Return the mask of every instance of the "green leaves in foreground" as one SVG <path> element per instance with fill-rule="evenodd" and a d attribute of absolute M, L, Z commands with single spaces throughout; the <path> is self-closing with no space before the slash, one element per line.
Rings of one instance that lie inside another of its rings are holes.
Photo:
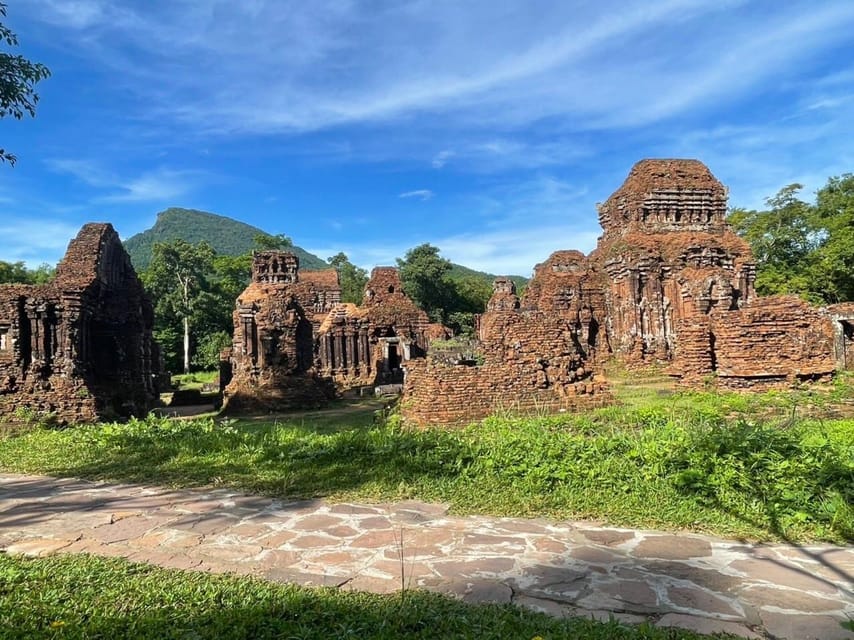
<path fill-rule="evenodd" d="M 273 584 L 250 578 L 166 570 L 119 560 L 100 559 L 83 555 L 27 559 L 0 555 L 0 639 L 33 640 L 41 638 L 159 640 L 313 639 L 348 638 L 373 639 L 422 638 L 471 638 L 488 639 L 575 638 L 579 640 L 699 640 L 704 637 L 686 631 L 627 626 L 616 622 L 600 623 L 582 619 L 559 620 L 508 606 L 469 606 L 439 595 L 412 591 L 390 596 Z"/>
<path fill-rule="evenodd" d="M 226 485 L 257 493 L 290 498 L 323 496 L 360 501 L 412 498 L 449 502 L 457 513 L 603 519 L 615 525 L 671 529 L 686 528 L 760 539 L 851 541 L 854 537 L 854 420 L 792 420 L 795 404 L 790 396 L 757 396 L 754 403 L 738 395 L 686 394 L 633 409 L 614 407 L 588 413 L 531 419 L 492 418 L 463 429 L 406 430 L 390 424 L 373 425 L 369 415 L 320 413 L 305 423 L 231 423 L 212 420 L 180 421 L 153 419 L 56 431 L 42 429 L 0 440 L 0 468 L 13 471 L 187 486 Z M 766 406 L 777 402 L 786 413 L 784 422 L 768 417 Z"/>

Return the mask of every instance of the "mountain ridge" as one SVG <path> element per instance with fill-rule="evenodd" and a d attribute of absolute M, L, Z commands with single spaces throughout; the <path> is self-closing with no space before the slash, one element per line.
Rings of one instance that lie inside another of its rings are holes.
<path fill-rule="evenodd" d="M 194 244 L 203 241 L 208 242 L 218 254 L 237 256 L 253 250 L 255 236 L 259 234 L 272 235 L 262 229 L 224 215 L 193 209 L 171 207 L 157 213 L 157 219 L 152 227 L 130 237 L 123 242 L 136 271 L 143 271 L 150 263 L 154 243 L 181 239 Z M 331 268 L 326 261 L 294 244 L 289 250 L 299 257 L 301 269 L 320 269 Z M 496 275 L 452 263 L 451 277 L 457 280 L 468 277 L 477 277 L 491 284 Z M 522 276 L 510 275 L 521 291 L 529 280 Z"/>

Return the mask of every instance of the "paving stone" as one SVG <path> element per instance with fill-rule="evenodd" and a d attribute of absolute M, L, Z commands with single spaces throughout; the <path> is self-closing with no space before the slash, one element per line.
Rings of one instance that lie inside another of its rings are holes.
<path fill-rule="evenodd" d="M 621 581 L 603 584 L 598 589 L 601 598 L 591 596 L 579 599 L 578 604 L 583 607 L 592 609 L 621 610 L 651 612 L 660 611 L 660 605 L 657 594 L 646 582 L 638 581 Z"/>
<path fill-rule="evenodd" d="M 37 539 L 23 540 L 12 544 L 6 547 L 6 553 L 13 555 L 23 555 L 36 557 L 40 557 L 53 554 L 62 549 L 71 545 L 75 541 L 71 540 L 51 539 Z"/>
<path fill-rule="evenodd" d="M 499 547 L 503 550 L 512 551 L 523 551 L 527 545 L 526 540 L 522 537 L 511 537 L 485 534 L 473 533 L 471 534 L 465 534 L 462 538 L 462 544 L 465 546 L 480 546 Z"/>
<path fill-rule="evenodd" d="M 712 552 L 710 541 L 704 539 L 693 537 L 670 535 L 647 535 L 639 542 L 633 551 L 634 557 L 672 559 L 689 559 L 710 556 Z"/>
<path fill-rule="evenodd" d="M 140 516 L 123 519 L 113 523 L 94 528 L 86 532 L 85 537 L 95 539 L 107 543 L 120 542 L 140 538 L 148 532 L 154 529 L 169 523 L 171 519 L 166 517 Z"/>
<path fill-rule="evenodd" d="M 581 592 L 586 589 L 590 581 L 588 573 L 564 567 L 550 566 L 534 566 L 524 568 L 519 574 L 511 577 L 510 581 L 519 593 L 564 602 L 574 602 Z"/>
<path fill-rule="evenodd" d="M 733 622 L 683 614 L 669 613 L 661 617 L 655 624 L 660 627 L 675 627 L 707 635 L 718 634 L 727 634 L 752 640 L 762 640 L 763 637 L 744 625 Z"/>
<path fill-rule="evenodd" d="M 619 545 L 635 538 L 634 532 L 619 531 L 610 529 L 582 529 L 578 532 L 592 542 L 605 546 L 614 546 Z"/>
<path fill-rule="evenodd" d="M 304 517 L 292 524 L 290 528 L 299 531 L 314 532 L 323 530 L 329 527 L 340 526 L 342 522 L 340 517 L 333 516 L 322 514 L 317 514 Z"/>
<path fill-rule="evenodd" d="M 854 640 L 854 632 L 845 629 L 841 625 L 844 619 L 821 615 L 796 615 L 774 612 L 762 611 L 761 616 L 764 627 L 771 636 L 780 640 Z"/>
<path fill-rule="evenodd" d="M 398 519 L 412 519 L 412 514 L 416 514 L 420 517 L 414 521 L 419 522 L 423 522 L 443 517 L 448 514 L 449 505 L 445 504 L 434 504 L 417 501 L 403 501 L 392 505 L 391 510 L 391 515 Z"/>
<path fill-rule="evenodd" d="M 331 536 L 344 539 L 351 538 L 358 535 L 358 531 L 347 525 L 339 525 L 334 527 L 326 528 L 323 532 Z"/>
<path fill-rule="evenodd" d="M 651 561 L 644 561 L 643 566 L 646 571 L 671 578 L 688 581 L 705 588 L 724 594 L 734 593 L 737 587 L 742 586 L 742 579 L 710 569 L 699 568 L 683 562 Z"/>
<path fill-rule="evenodd" d="M 470 560 L 456 560 L 438 561 L 431 563 L 433 570 L 439 575 L 446 578 L 467 577 L 504 574 L 514 568 L 515 564 L 514 559 L 503 557 L 484 557 Z"/>
<path fill-rule="evenodd" d="M 454 579 L 450 580 L 438 580 L 434 582 L 429 582 L 423 585 L 425 589 L 451 596 L 471 604 L 495 603 L 500 604 L 510 603 L 513 593 L 510 587 L 498 581 L 471 579 L 473 580 Z"/>
<path fill-rule="evenodd" d="M 200 534 L 195 534 L 177 530 L 161 529 L 149 531 L 139 538 L 132 540 L 135 547 L 152 549 L 163 546 L 167 546 L 173 549 L 181 549 L 193 547 L 199 545 L 205 537 Z"/>
<path fill-rule="evenodd" d="M 373 529 L 392 529 L 394 525 L 387 517 L 375 516 L 377 517 L 370 517 L 361 519 L 358 523 L 359 527 L 364 530 Z"/>
<path fill-rule="evenodd" d="M 754 581 L 763 581 L 777 585 L 812 591 L 834 594 L 838 591 L 834 585 L 812 575 L 805 570 L 789 565 L 785 565 L 769 560 L 743 559 L 730 562 L 729 567 L 735 570 L 748 575 Z"/>
<path fill-rule="evenodd" d="M 704 612 L 741 619 L 743 615 L 730 602 L 704 589 L 680 586 L 667 589 L 667 595 L 672 604 L 680 608 L 693 610 L 693 612 Z"/>
<path fill-rule="evenodd" d="M 271 569 L 282 569 L 296 565 L 301 560 L 302 556 L 301 552 L 287 550 L 267 549 L 260 553 L 258 558 L 254 562 L 260 571 L 265 571 Z"/>
<path fill-rule="evenodd" d="M 189 556 L 194 557 L 204 557 L 207 559 L 215 559 L 230 562 L 245 562 L 254 558 L 260 554 L 263 549 L 260 545 L 240 544 L 202 544 L 187 551 Z"/>
<path fill-rule="evenodd" d="M 285 569 L 276 568 L 265 571 L 262 575 L 265 579 L 277 582 L 290 583 L 305 586 L 313 586 L 336 587 L 346 580 L 342 577 L 323 574 L 312 573 L 293 569 Z"/>
<path fill-rule="evenodd" d="M 566 554 L 569 548 L 568 545 L 553 538 L 549 537 L 537 537 L 531 540 L 532 545 L 535 550 L 540 552 L 558 554 Z"/>
<path fill-rule="evenodd" d="M 607 550 L 588 546 L 574 547 L 568 554 L 573 559 L 581 562 L 595 564 L 611 564 L 622 561 L 625 561 L 625 557 Z"/>
<path fill-rule="evenodd" d="M 330 513 L 346 515 L 372 515 L 385 513 L 385 508 L 379 507 L 344 503 L 332 505 L 328 508 Z"/>
<path fill-rule="evenodd" d="M 353 540 L 348 544 L 352 548 L 380 548 L 396 544 L 395 536 L 394 532 L 387 530 L 377 530 L 364 533 Z"/>
<path fill-rule="evenodd" d="M 287 544 L 296 549 L 302 549 L 307 550 L 334 547 L 339 546 L 339 541 L 331 537 L 313 534 L 306 534 L 292 540 Z"/>
<path fill-rule="evenodd" d="M 185 530 L 204 535 L 208 535 L 222 532 L 240 522 L 235 518 L 225 514 L 213 512 L 210 512 L 202 515 L 190 514 L 172 521 L 168 524 L 170 528 Z"/>
<path fill-rule="evenodd" d="M 840 610 L 845 606 L 840 597 L 828 598 L 820 597 L 792 589 L 759 585 L 746 588 L 741 592 L 741 596 L 745 601 L 761 607 L 769 606 L 809 613 L 813 613 Z"/>

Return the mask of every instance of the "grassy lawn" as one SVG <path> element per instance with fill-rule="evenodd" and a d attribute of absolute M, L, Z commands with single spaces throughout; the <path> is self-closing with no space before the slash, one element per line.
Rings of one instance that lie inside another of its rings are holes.
<path fill-rule="evenodd" d="M 531 418 L 494 417 L 462 429 L 413 431 L 400 427 L 395 416 L 384 422 L 374 421 L 375 404 L 345 406 L 329 412 L 304 413 L 274 422 L 267 419 L 233 421 L 212 419 L 176 421 L 160 418 L 63 430 L 38 429 L 0 439 L 0 468 L 12 471 L 185 486 L 219 485 L 285 498 L 324 496 L 334 500 L 380 501 L 405 498 L 449 502 L 456 513 L 601 519 L 615 525 L 692 530 L 753 539 L 825 540 L 850 543 L 854 536 L 854 419 L 834 415 L 840 397 L 851 393 L 850 382 L 842 381 L 833 391 L 760 394 L 634 392 L 631 402 L 587 413 Z"/>
<path fill-rule="evenodd" d="M 560 620 L 507 605 L 471 606 L 427 592 L 410 592 L 386 596 L 275 584 L 249 578 L 169 570 L 112 559 L 102 559 L 81 555 L 28 559 L 0 555 L 0 639 L 31 640 L 45 638 L 112 640 L 116 638 L 192 640 L 350 638 L 366 639 L 427 638 L 532 639 L 573 638 L 579 640 L 699 640 L 706 637 L 682 630 L 660 630 L 647 625 L 629 626 L 615 622 L 599 623 L 578 618 Z"/>

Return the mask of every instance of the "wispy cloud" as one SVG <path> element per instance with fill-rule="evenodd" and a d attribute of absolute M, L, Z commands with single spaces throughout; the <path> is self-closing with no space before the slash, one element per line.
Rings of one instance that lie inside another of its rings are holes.
<path fill-rule="evenodd" d="M 161 202 L 174 200 L 195 189 L 199 185 L 200 173 L 196 171 L 185 171 L 173 170 L 161 167 L 130 178 L 121 177 L 88 160 L 72 159 L 54 159 L 46 162 L 53 171 L 71 175 L 87 185 L 104 192 L 94 197 L 93 202 L 112 203 Z"/>
<path fill-rule="evenodd" d="M 398 198 L 415 198 L 424 201 L 430 200 L 435 196 L 434 192 L 428 189 L 420 189 L 404 192 L 399 194 Z"/>
<path fill-rule="evenodd" d="M 191 129 L 211 131 L 309 131 L 351 123 L 389 121 L 416 114 L 441 114 L 465 127 L 522 126 L 552 116 L 572 117 L 578 127 L 642 125 L 739 97 L 779 83 L 813 56 L 848 38 L 854 21 L 854 6 L 849 2 L 787 2 L 769 15 L 763 8 L 737 1 L 668 0 L 631 6 L 611 0 L 589 6 L 557 2 L 533 13 L 526 3 L 511 3 L 497 13 L 492 2 L 450 3 L 401 3 L 372 13 L 369 21 L 358 3 L 343 1 L 297 4 L 259 0 L 249 3 L 155 3 L 142 11 L 131 2 L 62 2 L 40 0 L 32 3 L 33 16 L 56 23 L 68 19 L 66 39 L 81 43 L 101 64 L 117 66 L 146 98 L 147 112 L 156 119 L 172 119 Z"/>
<path fill-rule="evenodd" d="M 432 168 L 439 169 L 445 166 L 449 159 L 456 155 L 454 151 L 445 149 L 446 150 L 439 151 L 433 158 L 431 162 Z"/>
<path fill-rule="evenodd" d="M 77 225 L 62 221 L 31 217 L 5 216 L 0 221 L 0 237 L 14 239 L 14 242 L 4 242 L 0 259 L 7 261 L 25 261 L 32 267 L 46 261 L 51 262 L 66 248 L 70 240 L 75 237 L 79 229 Z"/>

